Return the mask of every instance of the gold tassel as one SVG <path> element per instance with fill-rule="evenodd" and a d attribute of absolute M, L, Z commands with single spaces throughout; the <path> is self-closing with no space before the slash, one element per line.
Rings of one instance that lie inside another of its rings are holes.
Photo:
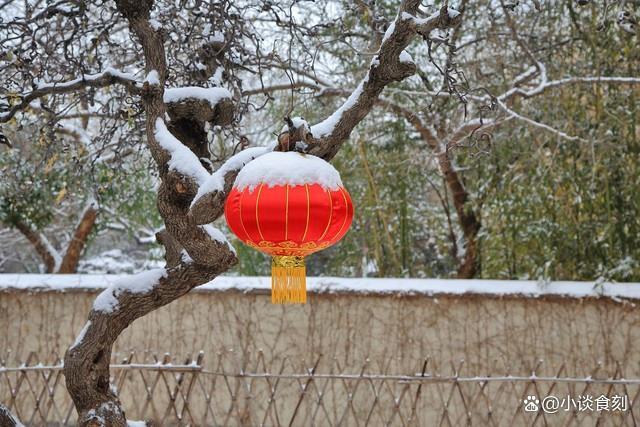
<path fill-rule="evenodd" d="M 271 300 L 273 304 L 302 304 L 306 303 L 306 270 L 303 257 L 293 256 L 274 256 L 272 259 L 272 285 Z"/>

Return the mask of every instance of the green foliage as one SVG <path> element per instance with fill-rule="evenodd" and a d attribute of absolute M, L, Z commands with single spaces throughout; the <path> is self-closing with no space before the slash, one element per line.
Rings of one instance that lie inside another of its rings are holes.
<path fill-rule="evenodd" d="M 76 158 L 74 153 L 67 151 L 55 151 L 47 145 L 45 137 L 41 136 L 38 142 L 23 150 L 16 148 L 4 150 L 0 158 L 0 173 L 3 178 L 0 182 L 0 222 L 10 225 L 14 225 L 19 221 L 37 228 L 44 228 L 56 219 L 56 209 L 60 207 L 62 201 L 80 189 L 81 185 L 81 180 L 74 163 Z"/>

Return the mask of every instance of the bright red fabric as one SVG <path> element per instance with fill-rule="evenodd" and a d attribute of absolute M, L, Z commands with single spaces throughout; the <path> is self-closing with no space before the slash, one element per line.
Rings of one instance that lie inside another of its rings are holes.
<path fill-rule="evenodd" d="M 270 187 L 263 183 L 251 191 L 246 187 L 242 192 L 233 187 L 225 204 L 225 216 L 230 229 L 245 243 L 263 252 L 273 256 L 305 256 L 335 244 L 345 235 L 351 224 L 354 212 L 352 201 L 348 192 L 342 186 L 337 190 L 329 191 L 317 184 L 276 186 Z"/>

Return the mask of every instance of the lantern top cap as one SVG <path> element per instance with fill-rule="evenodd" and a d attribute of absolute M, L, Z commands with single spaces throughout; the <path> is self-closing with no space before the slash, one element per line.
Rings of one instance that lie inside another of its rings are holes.
<path fill-rule="evenodd" d="M 292 186 L 310 184 L 317 184 L 328 190 L 337 190 L 342 184 L 339 173 L 332 165 L 316 156 L 294 152 L 270 152 L 256 158 L 243 167 L 235 180 L 234 187 L 241 191 L 248 187 L 251 192 L 260 184 L 265 184 L 269 187 L 288 185 Z"/>

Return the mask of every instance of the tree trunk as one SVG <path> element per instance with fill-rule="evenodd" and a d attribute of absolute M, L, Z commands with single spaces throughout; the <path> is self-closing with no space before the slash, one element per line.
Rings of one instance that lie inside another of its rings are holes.
<path fill-rule="evenodd" d="M 76 273 L 81 255 L 86 244 L 86 242 L 95 224 L 98 212 L 96 208 L 92 205 L 90 205 L 85 210 L 77 226 L 72 239 L 69 243 L 68 247 L 57 273 L 62 274 L 69 274 Z"/>
<path fill-rule="evenodd" d="M 22 425 L 11 413 L 4 405 L 0 404 L 0 426 L 5 427 L 17 427 Z"/>
<path fill-rule="evenodd" d="M 478 244 L 477 239 L 481 224 L 475 213 L 468 204 L 469 196 L 459 176 L 453 167 L 449 158 L 448 153 L 444 152 L 439 155 L 439 162 L 442 173 L 444 174 L 447 185 L 451 192 L 459 223 L 465 239 L 465 254 L 458 267 L 457 274 L 457 278 L 466 279 L 471 279 L 478 273 L 479 269 Z"/>

